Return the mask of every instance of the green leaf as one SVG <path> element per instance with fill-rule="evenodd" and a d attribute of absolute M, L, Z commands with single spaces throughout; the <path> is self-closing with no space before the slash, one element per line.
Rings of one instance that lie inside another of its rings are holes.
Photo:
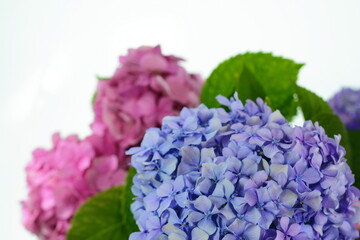
<path fill-rule="evenodd" d="M 341 136 L 341 145 L 345 148 L 347 152 L 346 156 L 348 163 L 352 168 L 352 153 L 348 133 L 345 126 L 339 117 L 336 115 L 328 104 L 328 103 L 311 91 L 299 86 L 296 88 L 298 97 L 298 102 L 301 109 L 306 120 L 311 120 L 314 122 L 319 122 L 319 125 L 325 129 L 326 134 L 330 137 L 340 134 Z"/>
<path fill-rule="evenodd" d="M 135 174 L 135 170 L 131 168 L 126 181 L 126 185 L 118 187 L 116 187 L 100 193 L 91 198 L 80 207 L 72 220 L 71 227 L 67 235 L 67 240 L 113 240 L 120 240 L 127 239 L 132 232 L 138 231 L 138 229 L 130 209 L 130 206 L 132 202 L 133 196 L 131 192 L 132 178 Z"/>
<path fill-rule="evenodd" d="M 360 142 L 360 130 L 349 130 L 348 133 L 349 138 L 350 142 L 353 159 L 352 160 L 353 163 L 351 167 L 352 167 L 352 170 L 355 175 L 355 185 L 358 187 L 360 187 Z"/>
<path fill-rule="evenodd" d="M 108 80 L 111 78 L 109 77 L 104 77 L 97 75 L 96 76 L 97 80 L 101 81 Z"/>
<path fill-rule="evenodd" d="M 241 100 L 245 101 L 246 99 L 250 99 L 255 101 L 257 97 L 259 97 L 265 99 L 266 95 L 262 87 L 255 77 L 250 71 L 247 66 L 243 66 L 242 77 L 242 81 L 237 81 L 235 90 L 236 90 Z"/>
<path fill-rule="evenodd" d="M 115 239 L 122 239 L 121 237 L 123 225 L 121 213 L 121 196 L 123 192 L 123 187 L 116 187 L 98 194 L 89 200 L 79 208 L 72 221 L 70 230 L 67 235 L 67 240 L 92 240 Z M 117 238 L 116 236 L 121 236 Z"/>
<path fill-rule="evenodd" d="M 217 102 L 216 97 L 218 95 L 222 95 L 226 97 L 232 96 L 235 91 L 235 88 L 238 84 L 240 78 L 243 71 L 243 65 L 244 65 L 240 54 L 227 60 L 222 63 L 214 70 L 206 81 L 202 90 L 201 95 L 201 102 L 210 107 L 220 107 L 220 104 Z"/>
<path fill-rule="evenodd" d="M 329 107 L 328 103 L 311 91 L 302 87 L 298 86 L 297 86 L 296 90 L 298 97 L 299 105 L 301 108 L 303 113 L 306 120 L 311 120 L 311 117 L 316 115 L 320 113 L 329 113 L 333 114 L 334 113 L 330 106 Z"/>
<path fill-rule="evenodd" d="M 98 81 L 105 81 L 111 79 L 108 77 L 102 77 L 97 75 L 96 77 Z M 97 91 L 95 91 L 92 97 L 91 103 L 93 106 L 96 99 L 97 95 Z"/>
<path fill-rule="evenodd" d="M 97 92 L 95 92 L 92 97 L 91 104 L 93 106 L 96 100 L 97 96 Z"/>
<path fill-rule="evenodd" d="M 205 84 L 201 94 L 201 102 L 210 107 L 219 107 L 215 97 L 220 94 L 230 98 L 236 90 L 239 94 L 239 98 L 242 100 L 250 99 L 255 100 L 257 97 L 266 98 L 270 106 L 274 109 L 278 109 L 289 119 L 296 114 L 296 101 L 295 96 L 297 76 L 302 64 L 298 64 L 291 60 L 280 57 L 276 57 L 269 53 L 247 53 L 242 55 L 238 55 L 227 60 L 220 64 L 210 75 Z"/>
<path fill-rule="evenodd" d="M 131 190 L 132 184 L 133 186 L 133 182 L 132 180 L 135 174 L 137 173 L 135 168 L 131 167 L 128 171 L 128 175 L 126 181 L 126 185 L 124 186 L 124 190 L 122 196 L 123 205 L 122 211 L 122 215 L 125 216 L 131 216 L 126 219 L 126 222 L 127 232 L 131 233 L 134 232 L 139 231 L 130 208 L 131 205 L 135 196 L 133 194 Z"/>
<path fill-rule="evenodd" d="M 303 64 L 299 64 L 290 59 L 274 56 L 269 53 L 258 53 L 256 54 L 248 53 L 244 55 L 246 65 L 261 85 L 266 95 L 270 101 L 269 103 L 273 110 L 279 109 L 283 115 L 289 119 L 296 114 L 296 106 L 295 95 L 297 78 L 299 71 Z"/>

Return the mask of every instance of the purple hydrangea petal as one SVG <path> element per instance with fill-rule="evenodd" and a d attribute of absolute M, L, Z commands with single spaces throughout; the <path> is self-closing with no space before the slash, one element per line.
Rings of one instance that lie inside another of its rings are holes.
<path fill-rule="evenodd" d="M 171 195 L 173 192 L 173 187 L 170 181 L 166 182 L 165 182 L 157 188 L 156 192 L 159 197 L 165 197 Z"/>
<path fill-rule="evenodd" d="M 163 239 L 169 240 L 167 239 L 176 240 L 186 240 L 187 238 L 187 236 L 185 232 L 176 227 L 171 222 L 163 226 L 162 231 L 167 234 L 167 237 Z"/>
<path fill-rule="evenodd" d="M 261 217 L 261 213 L 255 208 L 252 208 L 246 212 L 245 215 L 244 219 L 249 222 L 254 224 L 258 223 L 258 222 Z"/>
<path fill-rule="evenodd" d="M 263 211 L 259 214 L 261 214 L 261 218 L 259 220 L 259 226 L 265 229 L 268 229 L 271 224 L 273 221 L 275 216 L 272 213 Z"/>
<path fill-rule="evenodd" d="M 353 130 L 360 129 L 360 109 L 358 103 L 360 100 L 360 90 L 357 90 L 349 88 L 343 88 L 337 93 L 329 100 L 329 104 L 332 108 L 336 114 L 338 114 L 348 129 Z"/>
<path fill-rule="evenodd" d="M 250 206 L 254 206 L 258 201 L 257 195 L 255 190 L 251 189 L 247 191 L 246 190 L 244 198 L 246 201 Z"/>
<path fill-rule="evenodd" d="M 279 152 L 279 151 L 278 147 L 274 144 L 271 143 L 269 144 L 264 147 L 263 148 L 264 155 L 268 157 L 269 158 L 271 158 L 275 156 L 275 154 Z"/>
<path fill-rule="evenodd" d="M 216 230 L 216 226 L 214 222 L 210 219 L 207 219 L 205 218 L 203 219 L 197 224 L 200 229 L 201 229 L 210 235 L 214 234 Z"/>
<path fill-rule="evenodd" d="M 221 240 L 236 240 L 239 239 L 235 236 L 231 234 L 228 234 L 224 236 Z"/>
<path fill-rule="evenodd" d="M 200 221 L 200 220 L 204 218 L 204 214 L 199 212 L 191 211 L 188 216 L 187 221 L 189 221 L 191 223 L 196 223 Z"/>
<path fill-rule="evenodd" d="M 311 184 L 317 183 L 320 179 L 320 175 L 318 171 L 316 169 L 312 168 L 307 168 L 309 169 L 306 169 L 302 175 L 302 178 L 306 183 Z"/>
<path fill-rule="evenodd" d="M 191 239 L 203 240 L 207 240 L 209 239 L 209 235 L 204 231 L 199 228 L 195 227 L 197 228 L 194 228 L 191 232 Z"/>
<path fill-rule="evenodd" d="M 293 207 L 297 200 L 297 198 L 298 196 L 293 192 L 287 189 L 286 189 L 280 194 L 279 198 L 280 202 L 285 206 L 289 208 Z"/>
<path fill-rule="evenodd" d="M 255 183 L 257 186 L 261 186 L 268 178 L 268 174 L 264 171 L 260 171 L 256 172 L 253 176 L 252 179 Z"/>
<path fill-rule="evenodd" d="M 288 230 L 289 226 L 290 219 L 288 217 L 284 217 L 280 219 L 280 225 L 283 231 L 284 230 L 286 232 Z"/>
<path fill-rule="evenodd" d="M 204 196 L 199 196 L 194 202 L 194 207 L 204 213 L 210 212 L 212 208 L 212 203 L 210 199 Z"/>
<path fill-rule="evenodd" d="M 315 190 L 311 192 L 308 192 L 304 194 L 305 196 L 303 200 L 304 204 L 305 204 L 311 208 L 315 211 L 318 211 L 321 207 L 321 203 L 322 199 L 321 194 L 318 190 Z"/>
<path fill-rule="evenodd" d="M 272 164 L 270 167 L 270 175 L 273 179 L 277 180 L 279 178 L 280 174 L 284 174 L 286 177 L 288 174 L 288 165 L 280 164 Z"/>
<path fill-rule="evenodd" d="M 300 233 L 301 227 L 299 224 L 292 224 L 289 228 L 287 232 L 289 236 L 294 236 L 298 235 L 299 231 Z"/>
<path fill-rule="evenodd" d="M 196 169 L 200 162 L 200 152 L 198 148 L 192 147 L 185 147 L 181 149 L 182 153 L 182 158 L 178 167 L 178 175 L 183 175 L 188 173 Z"/>
<path fill-rule="evenodd" d="M 160 200 L 156 193 L 151 193 L 144 198 L 144 202 L 145 208 L 147 211 L 153 211 L 157 210 L 158 206 L 159 206 Z"/>
<path fill-rule="evenodd" d="M 238 220 L 240 219 L 235 219 L 232 224 L 229 225 L 228 229 L 234 233 L 236 233 L 238 235 L 243 233 L 245 229 L 247 223 L 244 221 Z"/>
<path fill-rule="evenodd" d="M 285 240 L 286 239 L 286 235 L 282 232 L 277 230 L 276 232 L 276 236 L 275 240 Z"/>
<path fill-rule="evenodd" d="M 187 204 L 189 200 L 188 198 L 188 194 L 187 192 L 183 192 L 181 193 L 176 195 L 175 198 L 176 203 L 181 207 L 185 207 Z"/>
<path fill-rule="evenodd" d="M 255 225 L 251 225 L 253 226 L 249 226 L 246 230 L 243 235 L 245 239 L 249 240 L 254 239 L 260 239 L 260 235 L 261 231 L 260 227 Z"/>
<path fill-rule="evenodd" d="M 135 233 L 131 233 L 131 236 L 130 234 L 129 240 L 135 240 L 142 239 L 146 239 L 146 233 L 144 232 L 133 232 Z"/>
<path fill-rule="evenodd" d="M 244 160 L 243 158 L 241 172 L 246 175 L 250 175 L 254 174 L 257 170 L 257 166 L 253 160 L 249 158 L 245 158 Z"/>
<path fill-rule="evenodd" d="M 262 128 L 257 131 L 257 135 L 263 139 L 263 140 L 268 141 L 272 141 L 272 134 L 270 130 L 266 128 Z"/>
<path fill-rule="evenodd" d="M 275 110 L 274 112 L 269 115 L 269 117 L 268 121 L 271 122 L 275 122 L 279 124 L 283 124 L 287 122 L 286 121 L 282 114 L 281 114 L 279 110 Z"/>

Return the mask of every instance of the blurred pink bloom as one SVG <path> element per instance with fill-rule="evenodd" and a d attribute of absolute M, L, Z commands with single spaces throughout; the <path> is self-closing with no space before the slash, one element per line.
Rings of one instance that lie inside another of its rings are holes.
<path fill-rule="evenodd" d="M 109 132 L 115 139 L 119 146 L 119 155 L 124 157 L 124 151 L 130 147 L 139 143 L 147 128 L 160 126 L 163 117 L 169 115 L 176 115 L 183 106 L 196 107 L 199 103 L 199 93 L 203 83 L 202 78 L 198 75 L 188 73 L 178 63 L 183 60 L 174 56 L 164 56 L 161 52 L 160 46 L 155 47 L 142 47 L 135 49 L 130 49 L 127 56 L 120 57 L 120 66 L 116 71 L 112 78 L 99 82 L 94 108 L 96 116 L 92 127 L 95 133 L 101 135 Z"/>
<path fill-rule="evenodd" d="M 128 168 L 129 158 L 124 153 L 128 148 L 139 144 L 147 128 L 160 126 L 163 116 L 179 114 L 178 113 L 184 106 L 191 107 L 197 106 L 199 102 L 199 93 L 203 83 L 199 75 L 189 74 L 179 64 L 180 58 L 162 55 L 160 47 L 141 47 L 137 49 L 130 49 L 127 56 L 120 57 L 120 66 L 115 72 L 111 79 L 99 81 L 96 99 L 94 105 L 95 119 L 91 126 L 93 131 L 92 135 L 83 140 L 79 140 L 77 136 L 70 136 L 62 140 L 58 134 L 53 135 L 53 146 L 52 150 L 36 149 L 33 153 L 33 159 L 26 168 L 29 191 L 28 199 L 22 203 L 23 209 L 23 223 L 27 229 L 38 235 L 41 240 L 65 240 L 71 219 L 78 207 L 94 194 L 123 183 Z"/>
<path fill-rule="evenodd" d="M 119 165 L 119 159 L 115 153 L 116 149 L 112 143 L 93 135 L 81 141 L 77 136 L 73 135 L 63 139 L 57 134 L 53 134 L 53 146 L 50 150 L 40 149 L 36 149 L 33 153 L 33 158 L 26 168 L 29 192 L 28 199 L 22 203 L 23 209 L 23 223 L 28 230 L 38 235 L 41 240 L 65 240 L 67 231 L 69 228 L 72 217 L 79 206 L 90 197 L 99 192 L 123 183 L 126 174 L 126 170 L 124 166 Z"/>

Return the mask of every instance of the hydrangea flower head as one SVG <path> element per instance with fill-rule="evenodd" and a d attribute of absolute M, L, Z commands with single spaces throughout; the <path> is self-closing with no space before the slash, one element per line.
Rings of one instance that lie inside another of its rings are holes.
<path fill-rule="evenodd" d="M 127 56 L 120 57 L 120 65 L 113 76 L 109 80 L 99 81 L 96 100 L 94 104 L 95 120 L 92 127 L 96 133 L 101 134 L 108 131 L 119 144 L 120 150 L 120 154 L 124 156 L 124 151 L 133 146 L 139 143 L 147 128 L 160 126 L 161 121 L 164 116 L 177 114 L 183 106 L 194 107 L 198 105 L 199 101 L 199 94 L 203 81 L 199 75 L 191 74 L 187 73 L 178 63 L 183 60 L 174 56 L 166 56 L 162 54 L 160 46 L 154 47 L 142 47 L 135 49 L 130 49 Z"/>
<path fill-rule="evenodd" d="M 360 129 L 360 104 L 359 106 L 360 98 L 360 89 L 356 90 L 349 88 L 343 88 L 330 99 L 329 102 L 330 105 L 336 114 L 338 114 L 348 129 L 353 130 Z"/>
<path fill-rule="evenodd" d="M 30 231 L 38 235 L 40 240 L 65 240 L 67 232 L 70 226 L 70 222 L 75 212 L 79 206 L 89 198 L 97 193 L 118 185 L 123 183 L 126 174 L 126 170 L 124 166 L 120 165 L 114 146 L 106 139 L 95 136 L 91 136 L 82 141 L 75 135 L 62 139 L 59 134 L 53 134 L 53 145 L 50 150 L 40 149 L 36 149 L 33 153 L 33 158 L 26 168 L 27 178 L 27 182 L 29 190 L 28 199 L 22 203 L 23 211 L 23 224 Z"/>
<path fill-rule="evenodd" d="M 130 239 L 163 240 L 216 239 L 231 240 L 246 239 L 250 240 L 261 239 L 354 239 L 359 236 L 354 226 L 357 209 L 353 204 L 359 199 L 359 190 L 353 186 L 354 177 L 345 159 L 345 149 L 339 144 L 341 136 L 328 137 L 318 123 L 305 122 L 303 126 L 291 127 L 279 111 L 272 111 L 260 98 L 255 102 L 248 100 L 244 105 L 235 95 L 230 100 L 220 96 L 218 100 L 230 110 L 226 112 L 223 108 L 209 109 L 203 105 L 192 109 L 184 108 L 178 117 L 165 117 L 161 129 L 154 128 L 147 131 L 140 147 L 132 148 L 127 153 L 132 155 L 132 164 L 138 171 L 133 180 L 134 184 L 132 189 L 136 197 L 131 209 L 141 231 L 132 234 Z"/>

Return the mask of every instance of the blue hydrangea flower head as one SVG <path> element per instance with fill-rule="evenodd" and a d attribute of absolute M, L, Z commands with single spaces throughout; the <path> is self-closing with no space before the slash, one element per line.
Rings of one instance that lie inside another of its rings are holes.
<path fill-rule="evenodd" d="M 218 97 L 219 102 L 228 108 L 209 109 L 203 105 L 193 109 L 184 108 L 178 117 L 165 117 L 161 129 L 149 129 L 146 134 L 140 147 L 129 149 L 128 154 L 132 155 L 132 164 L 138 172 L 134 177 L 132 190 L 136 197 L 131 207 L 140 230 L 130 236 L 130 240 L 184 240 L 199 239 L 203 240 L 274 239 L 355 239 L 359 235 L 354 226 L 357 210 L 353 204 L 359 200 L 359 190 L 353 186 L 354 177 L 345 159 L 345 149 L 339 144 L 340 136 L 328 137 L 322 127 L 309 121 L 302 126 L 291 127 L 279 111 L 272 111 L 260 98 L 255 102 L 248 100 L 244 105 L 235 94 L 231 99 Z"/>
<path fill-rule="evenodd" d="M 338 114 L 348 129 L 353 130 L 360 129 L 360 89 L 358 90 L 353 89 L 349 88 L 343 88 L 330 99 L 329 102 L 330 105 L 336 114 Z"/>

